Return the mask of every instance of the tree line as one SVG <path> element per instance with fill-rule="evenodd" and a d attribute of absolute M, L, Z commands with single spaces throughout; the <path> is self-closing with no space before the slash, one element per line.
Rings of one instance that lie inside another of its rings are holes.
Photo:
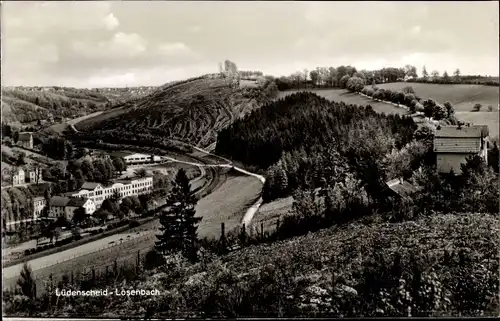
<path fill-rule="evenodd" d="M 480 85 L 499 86 L 499 78 L 497 77 L 486 76 L 476 75 L 462 75 L 460 70 L 458 67 L 453 73 L 453 75 L 449 75 L 447 71 L 444 71 L 441 75 L 437 70 L 433 70 L 430 75 L 425 66 L 424 66 L 420 77 L 415 77 L 407 80 L 410 82 L 425 83 L 450 84 L 475 84 Z"/>
<path fill-rule="evenodd" d="M 441 77 L 439 72 L 434 70 L 429 74 L 424 66 L 422 72 L 422 77 L 418 76 L 416 67 L 411 65 L 406 65 L 400 68 L 388 67 L 377 70 L 359 70 L 352 66 L 343 66 L 336 67 L 317 67 L 313 70 L 304 69 L 304 70 L 295 72 L 288 76 L 283 76 L 275 79 L 279 90 L 315 88 L 345 88 L 346 80 L 342 81 L 342 78 L 346 76 L 352 77 L 354 76 L 363 80 L 365 84 L 374 84 L 387 83 L 401 81 L 430 83 L 451 84 L 475 84 L 494 85 L 499 86 L 498 77 L 480 76 L 461 75 L 460 70 L 456 69 L 451 77 L 445 70 Z"/>

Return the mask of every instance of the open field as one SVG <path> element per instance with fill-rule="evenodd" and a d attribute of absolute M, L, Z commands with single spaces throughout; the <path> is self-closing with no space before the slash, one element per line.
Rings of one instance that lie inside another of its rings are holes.
<path fill-rule="evenodd" d="M 61 134 L 66 130 L 68 129 L 69 125 L 74 125 L 80 122 L 90 118 L 96 117 L 103 113 L 103 111 L 100 111 L 92 113 L 82 116 L 69 120 L 70 121 L 55 124 L 42 131 L 43 133 L 48 134 Z"/>
<path fill-rule="evenodd" d="M 431 97 L 442 103 L 449 100 L 455 106 L 458 119 L 467 122 L 478 125 L 488 125 L 490 129 L 490 136 L 494 137 L 499 135 L 499 116 L 498 112 L 487 112 L 487 105 L 498 106 L 499 97 L 497 87 L 477 85 L 446 85 L 432 84 L 410 83 L 389 83 L 377 85 L 381 88 L 385 88 L 395 90 L 399 90 L 408 85 L 413 87 L 417 95 L 425 99 Z M 404 115 L 409 114 L 406 110 L 387 103 L 377 102 L 354 93 L 350 93 L 342 89 L 316 89 L 312 90 L 308 90 L 328 99 L 337 102 L 342 101 L 349 104 L 366 105 L 370 104 L 375 111 L 379 112 Z M 478 102 L 481 103 L 484 111 L 476 112 L 471 111 L 473 105 Z M 285 91 L 279 93 L 279 99 L 296 92 L 297 90 Z"/>
<path fill-rule="evenodd" d="M 381 102 L 377 102 L 357 94 L 348 92 L 347 90 L 341 89 L 308 89 L 307 92 L 312 92 L 329 100 L 337 102 L 343 102 L 349 104 L 353 104 L 365 106 L 370 104 L 376 112 L 390 114 L 396 114 L 405 115 L 409 113 L 405 109 L 396 107 L 390 104 Z M 280 92 L 278 98 L 282 98 L 291 94 L 298 92 L 297 90 L 292 90 L 288 91 L 284 91 Z M 305 90 L 299 90 L 302 91 L 307 91 Z"/>
<path fill-rule="evenodd" d="M 247 208 L 254 204 L 260 195 L 262 184 L 259 180 L 253 177 L 245 175 L 235 175 L 231 174 L 223 184 L 212 193 L 199 201 L 196 207 L 196 216 L 203 218 L 199 225 L 198 233 L 200 237 L 218 237 L 220 234 L 220 224 L 224 222 L 226 231 L 229 231 L 239 225 Z"/>
<path fill-rule="evenodd" d="M 247 88 L 245 87 L 255 88 L 259 87 L 258 83 L 256 81 L 250 80 L 242 80 L 244 79 L 240 80 L 240 88 Z"/>
<path fill-rule="evenodd" d="M 411 86 L 417 95 L 423 99 L 431 98 L 441 103 L 448 101 L 452 103 L 456 111 L 471 111 L 474 104 L 479 103 L 486 109 L 488 105 L 492 105 L 494 108 L 498 108 L 499 100 L 499 87 L 479 85 L 472 85 L 458 84 L 454 85 L 446 84 L 410 83 L 405 82 L 378 84 L 376 87 L 393 90 L 400 90 L 407 86 Z"/>
<path fill-rule="evenodd" d="M 217 131 L 233 122 L 233 120 L 261 106 L 259 101 L 268 99 L 259 90 L 250 97 L 248 91 L 241 89 L 235 90 L 229 86 L 224 79 L 201 77 L 161 87 L 153 93 L 136 101 L 130 108 L 123 108 L 104 113 L 98 116 L 79 122 L 75 127 L 80 131 L 97 135 L 127 135 L 134 132 L 164 138 L 177 139 L 194 144 L 204 146 L 209 145 L 215 141 Z"/>
<path fill-rule="evenodd" d="M 499 136 L 499 112 L 489 112 L 485 111 L 475 112 L 458 111 L 456 114 L 457 118 L 462 121 L 467 122 L 478 125 L 488 125 L 491 139 Z"/>

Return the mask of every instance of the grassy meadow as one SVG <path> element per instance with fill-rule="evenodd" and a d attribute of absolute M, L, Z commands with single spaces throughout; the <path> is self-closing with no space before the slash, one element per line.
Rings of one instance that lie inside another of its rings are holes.
<path fill-rule="evenodd" d="M 347 90 L 341 89 L 307 89 L 308 92 L 312 92 L 320 96 L 332 101 L 337 102 L 344 102 L 348 104 L 364 105 L 371 105 L 375 111 L 382 113 L 389 114 L 397 114 L 404 115 L 409 113 L 405 109 L 394 106 L 393 105 L 381 102 L 377 102 L 357 94 L 348 92 Z M 307 91 L 305 90 L 288 90 L 280 92 L 278 98 L 282 98 L 297 92 L 300 91 Z"/>

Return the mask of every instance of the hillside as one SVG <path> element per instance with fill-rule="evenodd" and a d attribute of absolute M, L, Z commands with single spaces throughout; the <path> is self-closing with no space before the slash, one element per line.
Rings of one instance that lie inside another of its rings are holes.
<path fill-rule="evenodd" d="M 209 76 L 203 76 L 184 81 L 171 83 L 160 87 L 154 92 L 130 105 L 81 122 L 76 125 L 77 129 L 87 136 L 92 135 L 104 140 L 109 137 L 126 137 L 139 134 L 180 140 L 203 146 L 207 146 L 214 142 L 217 132 L 245 114 L 260 107 L 273 94 L 271 82 L 257 88 L 232 88 L 226 84 L 225 80 Z"/>
<path fill-rule="evenodd" d="M 2 121 L 8 123 L 16 125 L 36 125 L 37 121 L 47 120 L 58 117 L 72 118 L 85 115 L 94 112 L 99 111 L 138 97 L 141 97 L 152 91 L 154 87 L 86 89 L 58 87 L 10 87 L 8 88 L 2 88 Z"/>
<path fill-rule="evenodd" d="M 104 317 L 133 316 L 142 318 L 149 307 L 153 307 L 153 317 L 213 317 L 217 318 L 250 317 L 329 317 L 384 316 L 400 317 L 413 316 L 465 316 L 496 315 L 498 304 L 499 267 L 497 258 L 498 240 L 496 228 L 499 222 L 497 217 L 484 214 L 434 215 L 436 216 L 404 223 L 356 223 L 346 227 L 335 227 L 288 240 L 266 245 L 252 246 L 214 260 L 206 259 L 194 265 L 174 260 L 169 264 L 149 272 L 145 272 L 139 280 L 119 281 L 108 279 L 106 284 L 111 288 L 117 284 L 126 289 L 157 289 L 163 292 L 161 296 L 136 296 L 134 300 L 117 296 L 60 298 L 45 316 L 77 316 L 84 311 L 88 315 Z M 9 303 L 6 307 L 6 312 L 15 307 Z M 71 302 L 71 309 L 63 308 Z M 92 313 L 85 309 L 92 305 Z"/>

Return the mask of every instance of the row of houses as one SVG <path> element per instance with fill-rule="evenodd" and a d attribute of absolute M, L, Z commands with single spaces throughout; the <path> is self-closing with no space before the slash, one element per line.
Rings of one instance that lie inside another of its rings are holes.
<path fill-rule="evenodd" d="M 91 182 L 87 182 L 83 184 L 79 191 L 67 193 L 62 196 L 55 196 L 50 199 L 50 206 L 49 217 L 56 218 L 63 216 L 68 220 L 71 220 L 76 209 L 83 208 L 87 215 L 92 215 L 96 210 L 100 208 L 105 199 L 109 199 L 117 195 L 119 199 L 130 196 L 137 196 L 153 192 L 153 176 L 116 180 L 112 185 L 106 186 L 99 183 Z"/>
<path fill-rule="evenodd" d="M 40 168 L 30 171 L 26 171 L 21 168 L 13 175 L 12 176 L 12 185 L 15 186 L 22 185 L 28 183 L 42 182 L 42 172 Z"/>
<path fill-rule="evenodd" d="M 64 217 L 68 220 L 72 219 L 76 209 L 83 208 L 87 215 L 92 215 L 96 210 L 100 208 L 104 200 L 111 198 L 117 195 L 120 199 L 129 196 L 137 196 L 153 192 L 153 177 L 148 176 L 146 177 L 138 177 L 127 179 L 116 180 L 113 184 L 106 186 L 99 183 L 91 182 L 87 182 L 77 191 L 51 197 L 49 200 L 49 210 L 48 217 L 55 218 Z M 47 199 L 41 196 L 33 198 L 33 221 L 40 218 L 44 209 L 47 205 Z M 6 217 L 6 225 L 16 225 L 16 222 L 11 221 Z"/>

